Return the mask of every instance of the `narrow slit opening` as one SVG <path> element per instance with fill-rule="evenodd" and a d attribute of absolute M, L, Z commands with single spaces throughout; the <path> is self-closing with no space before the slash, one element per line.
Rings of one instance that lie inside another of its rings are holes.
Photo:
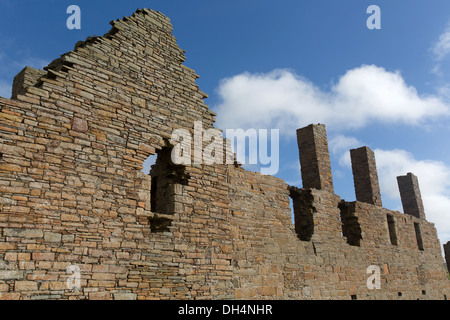
<path fill-rule="evenodd" d="M 414 228 L 416 237 L 417 245 L 419 250 L 423 251 L 424 249 L 423 241 L 422 237 L 419 223 L 414 222 Z"/>
<path fill-rule="evenodd" d="M 394 217 L 393 216 L 388 214 L 387 217 L 388 228 L 390 240 L 390 243 L 393 245 L 398 245 L 397 235 L 396 230 Z"/>

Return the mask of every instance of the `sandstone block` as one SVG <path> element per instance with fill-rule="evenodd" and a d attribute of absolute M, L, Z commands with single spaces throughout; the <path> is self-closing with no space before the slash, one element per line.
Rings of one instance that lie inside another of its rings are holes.
<path fill-rule="evenodd" d="M 11 237 L 30 238 L 28 239 L 35 238 L 42 238 L 43 236 L 43 232 L 42 230 L 34 229 L 15 229 L 5 228 L 3 231 L 4 236 Z"/>
<path fill-rule="evenodd" d="M 114 300 L 137 300 L 137 294 L 133 293 L 114 293 L 113 296 L 114 296 Z"/>
<path fill-rule="evenodd" d="M 0 280 L 14 280 L 23 279 L 24 275 L 24 271 L 14 270 L 0 270 Z"/>
<path fill-rule="evenodd" d="M 14 290 L 18 292 L 23 291 L 37 291 L 38 289 L 38 282 L 34 281 L 16 281 L 14 286 Z"/>
<path fill-rule="evenodd" d="M 45 232 L 44 235 L 44 240 L 48 242 L 61 242 L 62 238 L 62 235 L 60 234 L 55 233 L 51 232 Z"/>
<path fill-rule="evenodd" d="M 73 118 L 72 126 L 72 130 L 79 132 L 86 132 L 88 129 L 88 125 L 87 120 L 76 117 Z"/>

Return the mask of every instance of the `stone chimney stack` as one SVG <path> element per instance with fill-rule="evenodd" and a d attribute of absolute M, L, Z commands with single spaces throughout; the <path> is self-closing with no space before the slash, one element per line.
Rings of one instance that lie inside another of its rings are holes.
<path fill-rule="evenodd" d="M 314 125 L 312 124 L 308 126 L 297 130 L 297 138 L 300 156 L 301 172 L 302 176 L 303 188 L 312 188 L 329 191 L 329 192 L 334 193 L 334 191 L 328 147 L 325 125 L 321 124 Z"/>
<path fill-rule="evenodd" d="M 368 203 L 381 207 L 382 205 L 381 197 L 374 152 L 369 148 L 365 146 L 357 149 L 350 150 L 351 159 L 356 198 L 357 201 Z"/>
<path fill-rule="evenodd" d="M 397 178 L 403 209 L 405 214 L 409 214 L 414 216 L 418 218 L 425 219 L 425 216 L 423 204 L 419 187 L 418 179 L 413 173 L 409 173 L 404 176 L 398 176 Z"/>

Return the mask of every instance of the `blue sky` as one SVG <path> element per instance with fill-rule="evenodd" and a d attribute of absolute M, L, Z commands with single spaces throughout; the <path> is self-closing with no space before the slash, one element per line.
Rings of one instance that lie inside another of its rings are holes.
<path fill-rule="evenodd" d="M 194 69 L 200 76 L 196 83 L 210 96 L 205 102 L 219 114 L 217 126 L 221 128 L 255 128 L 280 129 L 280 171 L 275 175 L 301 187 L 295 129 L 313 122 L 325 123 L 327 127 L 336 193 L 349 202 L 355 199 L 348 149 L 365 145 L 376 151 L 383 203 L 386 208 L 402 211 L 395 176 L 412 172 L 418 176 L 428 220 L 435 222 L 442 243 L 450 240 L 450 126 L 450 2 L 446 0 L 420 1 L 416 0 L 376 1 L 355 0 L 275 1 L 256 0 L 226 1 L 199 0 L 133 1 L 64 1 L 60 0 L 24 1 L 0 0 L 0 95 L 9 97 L 14 76 L 26 65 L 41 68 L 62 54 L 73 49 L 75 43 L 93 35 L 102 35 L 110 29 L 109 21 L 130 15 L 138 8 L 146 7 L 163 13 L 171 19 L 179 46 L 186 51 L 186 65 Z M 81 7 L 81 30 L 68 30 L 66 8 L 73 3 Z M 381 30 L 370 30 L 366 27 L 367 7 L 374 4 L 381 8 Z"/>

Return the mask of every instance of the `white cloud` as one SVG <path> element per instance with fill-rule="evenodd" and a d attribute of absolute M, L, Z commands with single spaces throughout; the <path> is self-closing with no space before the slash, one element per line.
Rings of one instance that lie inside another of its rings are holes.
<path fill-rule="evenodd" d="M 299 160 L 288 163 L 285 168 L 289 171 L 289 178 L 285 181 L 288 185 L 292 186 L 301 187 L 301 180 L 302 182 L 301 173 L 301 168 Z"/>
<path fill-rule="evenodd" d="M 436 74 L 434 75 L 442 76 L 441 65 L 444 59 L 449 55 L 450 51 L 450 23 L 449 23 L 443 33 L 439 37 L 438 41 L 435 42 L 430 48 L 434 57 L 435 63 L 434 67 L 432 68 L 431 73 Z"/>
<path fill-rule="evenodd" d="M 447 83 L 447 84 L 442 85 L 441 87 L 437 88 L 437 91 L 440 97 L 445 101 L 450 101 L 450 84 Z"/>
<path fill-rule="evenodd" d="M 380 187 L 383 195 L 393 199 L 400 199 L 396 177 L 411 172 L 418 177 L 424 207 L 427 220 L 435 223 L 440 240 L 444 243 L 450 239 L 450 213 L 448 209 L 450 206 L 450 168 L 441 162 L 429 160 L 418 160 L 410 153 L 403 150 L 384 150 L 376 149 L 375 151 Z"/>
<path fill-rule="evenodd" d="M 350 70 L 340 78 L 338 82 L 327 91 L 322 90 L 306 79 L 299 76 L 288 70 L 280 69 L 264 74 L 255 74 L 245 73 L 223 80 L 220 84 L 218 91 L 222 101 L 216 108 L 218 115 L 217 126 L 222 129 L 231 128 L 277 128 L 290 135 L 294 135 L 296 129 L 312 123 L 326 123 L 327 127 L 336 129 L 359 128 L 372 121 L 397 122 L 412 124 L 418 124 L 430 118 L 449 114 L 449 107 L 437 96 L 429 96 L 419 95 L 414 87 L 407 85 L 399 72 L 388 72 L 383 68 L 372 65 L 364 65 L 360 67 Z"/>
<path fill-rule="evenodd" d="M 444 32 L 439 36 L 439 40 L 432 46 L 432 50 L 434 54 L 437 61 L 442 61 L 450 52 L 450 24 L 449 24 Z"/>
<path fill-rule="evenodd" d="M 335 154 L 336 154 L 347 151 L 354 148 L 362 146 L 362 144 L 359 140 L 354 137 L 351 137 L 343 135 L 338 135 L 329 139 L 329 147 L 331 152 Z"/>
<path fill-rule="evenodd" d="M 328 142 L 330 151 L 335 155 L 339 155 L 339 159 L 338 161 L 341 166 L 351 168 L 351 163 L 350 150 L 359 147 L 364 146 L 364 144 L 354 137 L 351 137 L 343 135 L 338 135 L 328 140 Z"/>

